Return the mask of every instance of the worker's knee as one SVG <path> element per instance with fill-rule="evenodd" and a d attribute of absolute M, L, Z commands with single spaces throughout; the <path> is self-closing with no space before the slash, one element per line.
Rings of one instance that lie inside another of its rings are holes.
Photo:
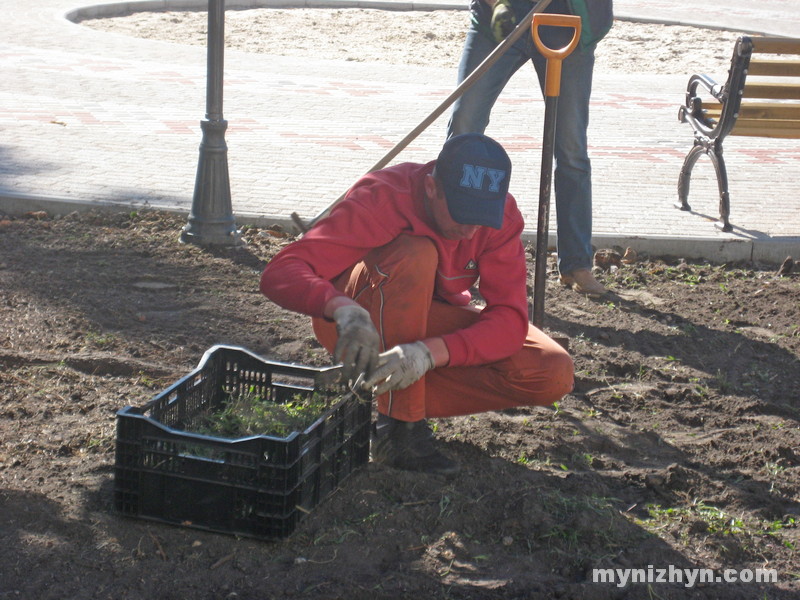
<path fill-rule="evenodd" d="M 557 402 L 572 391 L 574 384 L 574 364 L 570 355 L 558 343 L 552 342 L 531 353 L 525 352 L 519 358 L 524 364 L 516 364 L 517 368 L 508 373 L 507 380 L 513 391 L 511 396 L 519 405 L 542 406 L 547 406 Z"/>
<path fill-rule="evenodd" d="M 548 370 L 550 375 L 548 388 L 545 395 L 547 399 L 546 404 L 552 404 L 558 401 L 574 389 L 574 363 L 572 357 L 564 350 L 552 353 L 548 360 Z"/>
<path fill-rule="evenodd" d="M 399 288 L 410 291 L 421 285 L 426 288 L 432 287 L 438 262 L 438 251 L 435 245 L 429 238 L 406 235 L 401 235 L 390 243 L 369 253 L 364 261 L 377 278 L 399 284 Z"/>
<path fill-rule="evenodd" d="M 438 261 L 438 252 L 432 240 L 426 237 L 407 235 L 399 236 L 389 243 L 370 252 L 365 262 L 380 265 L 399 265 L 406 266 L 411 265 L 418 267 L 432 264 L 435 266 Z"/>

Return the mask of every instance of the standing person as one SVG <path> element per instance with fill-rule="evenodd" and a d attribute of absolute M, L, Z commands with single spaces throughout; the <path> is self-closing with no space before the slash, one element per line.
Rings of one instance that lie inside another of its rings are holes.
<path fill-rule="evenodd" d="M 573 389 L 573 362 L 561 346 L 527 322 L 526 257 L 520 237 L 524 221 L 508 188 L 512 165 L 502 146 L 482 134 L 466 134 L 448 139 L 436 160 L 425 164 L 405 163 L 368 174 L 355 183 L 342 200 L 304 236 L 281 250 L 264 269 L 259 289 L 269 298 L 287 309 L 310 315 L 316 336 L 345 368 L 344 380 L 375 392 L 379 417 L 373 430 L 372 461 L 402 469 L 448 474 L 457 471 L 457 464 L 436 449 L 427 419 L 498 410 L 516 406 L 551 405 Z M 476 282 L 486 307 L 470 306 L 470 289 Z"/>
<path fill-rule="evenodd" d="M 592 275 L 592 197 L 591 168 L 587 144 L 587 133 L 595 47 L 613 25 L 612 0 L 553 0 L 544 12 L 581 15 L 582 33 L 578 47 L 563 61 L 554 148 L 555 169 L 554 180 L 557 225 L 558 263 L 562 283 L 580 293 L 590 296 L 601 296 L 606 290 Z M 529 32 L 515 42 L 501 58 L 471 87 L 454 104 L 447 132 L 448 137 L 470 132 L 484 133 L 489 123 L 490 113 L 502 90 L 517 70 L 530 59 L 533 64 L 543 90 L 547 61 L 536 48 Z M 472 25 L 466 37 L 458 73 L 459 82 L 463 81 L 494 49 L 532 9 L 533 2 L 526 0 L 471 0 Z M 540 27 L 540 36 L 546 46 L 556 49 L 567 45 L 573 33 L 572 29 L 560 27 Z"/>

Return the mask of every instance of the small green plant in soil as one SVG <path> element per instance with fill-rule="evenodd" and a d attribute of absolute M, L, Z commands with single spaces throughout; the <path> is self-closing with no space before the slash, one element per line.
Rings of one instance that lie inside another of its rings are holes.
<path fill-rule="evenodd" d="M 197 432 L 217 437 L 236 438 L 258 435 L 266 435 L 278 437 L 285 437 L 295 431 L 303 431 L 309 426 L 329 407 L 328 400 L 324 395 L 315 392 L 309 395 L 295 394 L 288 402 L 280 403 L 265 399 L 252 392 L 246 392 L 236 396 L 231 396 L 222 410 L 209 413 L 202 418 Z"/>

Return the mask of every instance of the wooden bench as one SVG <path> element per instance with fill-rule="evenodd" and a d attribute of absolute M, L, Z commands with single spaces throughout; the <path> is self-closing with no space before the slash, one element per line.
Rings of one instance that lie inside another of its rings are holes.
<path fill-rule="evenodd" d="M 699 157 L 704 154 L 710 157 L 716 173 L 720 198 L 719 204 L 720 224 L 723 231 L 731 231 L 728 181 L 722 146 L 724 139 L 729 135 L 781 138 L 800 138 L 800 39 L 771 37 L 756 37 L 742 36 L 736 42 L 727 81 L 720 85 L 706 75 L 693 75 L 689 81 L 684 105 L 679 108 L 679 120 L 690 124 L 694 131 L 694 145 L 687 155 L 679 177 L 678 191 L 680 203 L 675 205 L 682 210 L 691 210 L 688 200 L 691 172 Z"/>

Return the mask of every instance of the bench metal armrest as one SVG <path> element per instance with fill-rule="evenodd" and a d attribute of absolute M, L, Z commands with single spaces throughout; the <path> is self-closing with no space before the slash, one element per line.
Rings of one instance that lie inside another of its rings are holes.
<path fill-rule="evenodd" d="M 696 136 L 701 136 L 707 138 L 716 138 L 715 129 L 718 124 L 717 120 L 707 117 L 702 99 L 698 93 L 698 88 L 701 88 L 718 102 L 723 103 L 726 97 L 725 87 L 704 74 L 695 74 L 690 77 L 684 103 L 679 109 L 679 122 L 689 122 L 694 130 Z"/>
<path fill-rule="evenodd" d="M 690 98 L 697 96 L 697 88 L 702 87 L 717 100 L 721 102 L 724 100 L 724 86 L 715 82 L 710 76 L 703 74 L 696 74 L 691 76 L 687 88 L 686 99 L 687 97 L 687 107 Z"/>
<path fill-rule="evenodd" d="M 696 142 L 703 144 L 719 143 L 730 133 L 737 119 L 753 46 L 750 36 L 742 36 L 737 40 L 732 59 L 727 81 L 723 84 L 719 84 L 706 75 L 693 75 L 689 80 L 684 105 L 679 108 L 679 122 L 689 122 L 693 128 Z M 703 92 L 712 97 L 721 107 L 718 120 L 708 116 L 699 93 Z"/>

